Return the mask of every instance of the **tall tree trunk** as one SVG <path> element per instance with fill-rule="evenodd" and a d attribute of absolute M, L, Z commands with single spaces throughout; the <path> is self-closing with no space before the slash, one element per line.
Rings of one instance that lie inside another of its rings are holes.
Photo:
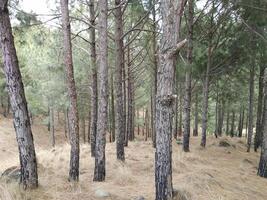
<path fill-rule="evenodd" d="M 195 103 L 195 115 L 194 118 L 195 116 L 194 125 L 193 136 L 198 136 L 198 93 L 196 90 L 195 100 L 196 98 Z"/>
<path fill-rule="evenodd" d="M 122 79 L 124 67 L 123 44 L 123 38 L 122 40 L 123 32 L 122 11 L 121 4 L 121 0 L 115 0 L 115 5 L 116 9 L 114 10 L 115 20 L 115 80 L 116 102 L 116 114 L 116 141 L 117 159 L 124 161 L 125 159 L 124 150 L 125 128 L 125 115 L 124 117 L 125 108 L 124 110 L 123 86 L 122 84 L 124 80 Z"/>
<path fill-rule="evenodd" d="M 90 129 L 91 137 L 90 143 L 91 145 L 91 157 L 95 157 L 96 140 L 97 124 L 97 112 L 98 108 L 97 101 L 98 101 L 97 76 L 96 56 L 96 39 L 95 28 L 90 26 L 90 37 L 91 41 L 90 54 L 92 66 L 91 85 L 91 126 L 90 124 L 91 131 Z M 90 0 L 89 2 L 90 22 L 93 26 L 95 26 L 95 4 L 94 0 Z"/>
<path fill-rule="evenodd" d="M 111 124 L 112 128 L 111 126 L 112 142 L 116 141 L 115 140 L 115 109 L 114 94 L 114 85 L 113 78 L 113 74 L 111 74 L 111 116 L 112 114 L 111 119 Z"/>
<path fill-rule="evenodd" d="M 253 64 L 251 68 L 250 67 L 250 72 L 249 89 L 249 101 L 248 116 L 249 114 L 248 121 L 248 130 L 247 147 L 247 152 L 250 152 L 252 138 L 253 132 L 253 114 L 254 96 L 254 78 L 255 68 Z"/>
<path fill-rule="evenodd" d="M 204 81 L 203 92 L 203 102 L 202 119 L 202 131 L 201 146 L 204 147 L 206 146 L 206 134 L 207 130 L 208 112 L 208 107 L 209 89 L 209 73 L 211 65 L 211 61 L 212 47 L 210 43 L 208 50 L 208 61 L 207 66 L 206 73 Z"/>
<path fill-rule="evenodd" d="M 153 42 L 152 46 L 153 50 L 152 52 L 154 53 L 152 59 L 153 57 L 153 68 L 154 66 L 153 73 L 154 80 L 153 78 L 153 90 L 152 95 L 153 93 L 152 104 L 152 110 L 153 114 L 151 117 L 153 123 L 152 127 L 153 143 L 153 147 L 156 148 L 156 133 L 155 129 L 156 125 L 156 103 L 157 85 L 157 73 L 158 67 L 157 48 L 157 32 L 156 13 L 156 7 L 155 0 L 152 0 L 153 6 L 152 12 L 153 20 L 153 37 L 152 42 Z M 176 130 L 177 132 L 177 128 L 176 126 Z"/>
<path fill-rule="evenodd" d="M 178 132 L 178 136 L 181 137 L 183 132 L 183 125 L 182 121 L 183 117 L 183 93 L 182 84 L 180 81 L 179 86 L 179 94 L 180 92 L 179 97 L 179 121 Z M 177 81 L 178 83 L 178 80 Z"/>
<path fill-rule="evenodd" d="M 160 60 L 158 68 L 157 81 L 156 110 L 156 139 L 155 166 L 155 178 L 156 196 L 156 200 L 171 200 L 173 191 L 172 186 L 172 147 L 171 143 L 172 137 L 173 106 L 175 102 L 176 95 L 173 95 L 174 75 L 174 65 L 179 47 L 181 43 L 177 45 L 179 37 L 181 17 L 183 16 L 184 2 L 183 0 L 177 2 L 164 0 L 160 3 L 160 9 L 162 17 L 162 38 L 160 44 L 160 49 L 159 56 Z"/>
<path fill-rule="evenodd" d="M 261 152 L 260 160 L 258 170 L 258 174 L 259 176 L 267 178 L 267 72 L 265 69 L 264 80 L 264 84 L 263 82 L 264 88 L 264 98 L 263 102 L 264 106 L 263 113 L 262 119 L 263 117 L 262 123 L 263 121 L 262 127 L 263 125 L 263 136 Z"/>
<path fill-rule="evenodd" d="M 190 120 L 191 106 L 191 78 L 193 58 L 193 31 L 194 11 L 194 0 L 188 0 L 188 42 L 187 57 L 188 67 L 186 70 L 185 90 L 184 109 L 185 114 L 184 117 L 184 125 L 183 144 L 183 148 L 184 152 L 189 152 L 190 131 L 190 126 L 191 118 Z"/>
<path fill-rule="evenodd" d="M 71 147 L 70 164 L 69 177 L 69 181 L 78 181 L 79 177 L 79 150 L 80 152 L 79 145 L 79 121 L 77 105 L 77 96 L 74 77 L 73 63 L 72 54 L 71 33 L 71 29 L 69 17 L 68 0 L 60 0 L 62 16 L 63 33 L 64 39 L 64 55 L 65 67 L 67 78 L 68 96 L 69 94 L 70 104 L 69 116 L 70 120 L 70 141 Z"/>
<path fill-rule="evenodd" d="M 98 118 L 97 116 L 98 122 L 97 128 L 96 143 L 95 165 L 94 174 L 94 181 L 104 181 L 106 172 L 105 167 L 105 153 L 106 137 L 105 139 L 107 129 L 108 129 L 107 125 L 108 121 L 108 50 L 107 27 L 107 12 L 108 14 L 107 5 L 107 0 L 99 0 L 98 3 L 99 9 L 99 13 L 98 24 L 97 24 L 99 36 L 98 41 L 98 49 L 99 47 L 98 56 L 98 77 L 99 77 L 98 81 L 99 85 L 98 108 Z"/>
<path fill-rule="evenodd" d="M 181 112 L 178 113 L 178 109 L 180 97 L 180 95 L 178 99 L 177 97 L 175 100 L 174 113 L 174 120 L 173 135 L 174 139 L 177 140 L 178 134 L 178 114 L 181 114 L 179 113 Z M 178 85 L 178 78 L 179 77 L 175 76 L 174 81 L 176 92 L 178 95 L 179 93 L 179 89 L 180 89 Z M 180 111 L 180 108 L 179 110 Z"/>
<path fill-rule="evenodd" d="M 215 129 L 214 134 L 217 139 L 218 135 L 218 120 L 219 116 L 218 118 L 219 113 L 218 115 L 219 110 L 218 106 L 219 102 L 218 104 L 219 99 L 217 98 L 219 98 L 218 95 L 218 88 L 215 90 L 217 90 L 216 93 L 216 98 L 215 113 Z"/>
<path fill-rule="evenodd" d="M 230 134 L 231 137 L 234 137 L 235 133 L 235 112 L 233 109 L 232 114 L 232 120 Z"/>
<path fill-rule="evenodd" d="M 3 58 L 4 64 L 4 71 L 6 79 L 7 87 L 11 105 L 14 121 L 13 119 L 15 129 L 18 146 L 19 153 L 20 167 L 20 181 L 22 184 L 24 189 L 30 188 L 34 188 L 38 187 L 38 183 L 37 164 L 33 137 L 30 122 L 28 110 L 27 103 L 25 96 L 24 88 L 19 67 L 17 55 L 14 43 L 14 39 L 12 34 L 12 30 L 10 22 L 8 7 L 8 0 L 0 0 L 0 45 L 2 49 Z"/>
<path fill-rule="evenodd" d="M 49 119 L 50 123 L 49 121 L 50 127 L 50 131 L 51 143 L 52 147 L 55 147 L 55 127 L 54 123 L 55 125 L 54 120 L 54 111 L 53 106 L 50 105 L 49 108 Z"/>
<path fill-rule="evenodd" d="M 254 140 L 254 151 L 257 152 L 257 150 L 261 144 L 262 138 L 262 125 L 263 101 L 263 82 L 265 66 L 263 65 L 261 65 L 260 68 L 259 82 L 258 95 L 258 100 L 257 115 L 256 128 L 256 132 Z"/>

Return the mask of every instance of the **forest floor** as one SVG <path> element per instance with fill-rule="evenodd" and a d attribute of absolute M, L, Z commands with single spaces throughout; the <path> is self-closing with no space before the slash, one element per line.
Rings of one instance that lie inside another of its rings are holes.
<path fill-rule="evenodd" d="M 126 163 L 121 163 L 116 160 L 116 147 L 114 143 L 107 143 L 106 148 L 106 181 L 102 183 L 93 182 L 94 159 L 90 157 L 90 147 L 86 144 L 81 144 L 80 167 L 80 180 L 78 184 L 74 184 L 67 181 L 69 164 L 69 144 L 65 141 L 63 131 L 56 128 L 56 148 L 52 149 L 50 143 L 49 134 L 45 126 L 37 123 L 33 126 L 33 130 L 38 161 L 39 183 L 40 185 L 38 189 L 25 192 L 15 183 L 8 183 L 0 182 L 0 200 L 67 200 L 71 199 L 76 200 L 96 200 L 95 191 L 100 189 L 111 194 L 105 199 L 112 200 L 130 200 L 142 195 L 147 200 L 154 200 L 154 151 L 151 142 L 143 142 L 141 137 L 134 142 L 130 142 L 129 147 L 125 148 L 126 152 Z M 224 138 L 216 139 L 211 136 L 207 138 L 207 146 L 205 150 L 199 147 L 200 137 L 191 137 L 191 152 L 187 153 L 183 153 L 179 144 L 173 143 L 173 186 L 182 197 L 175 199 L 186 200 L 267 200 L 267 180 L 256 176 L 259 157 L 259 153 L 246 153 L 245 139 L 232 138 Z M 18 165 L 18 154 L 12 120 L 1 117 L 0 118 L 0 173 L 10 167 Z M 218 144 L 222 141 L 226 141 L 230 146 L 226 147 L 222 147 Z"/>

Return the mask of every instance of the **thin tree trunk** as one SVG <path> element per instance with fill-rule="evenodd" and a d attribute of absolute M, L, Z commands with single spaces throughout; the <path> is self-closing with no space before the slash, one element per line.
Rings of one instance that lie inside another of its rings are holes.
<path fill-rule="evenodd" d="M 79 151 L 80 153 L 79 144 L 79 119 L 77 107 L 77 96 L 75 82 L 74 77 L 73 64 L 72 55 L 71 32 L 70 22 L 69 17 L 68 0 L 60 0 L 62 16 L 63 33 L 64 39 L 63 46 L 64 44 L 64 56 L 65 68 L 67 77 L 67 81 L 68 93 L 70 101 L 70 111 L 69 115 L 70 119 L 70 142 L 71 146 L 70 163 L 69 177 L 69 181 L 78 181 L 79 177 Z"/>
<path fill-rule="evenodd" d="M 198 136 L 198 93 L 196 90 L 195 100 L 196 98 L 195 103 L 195 116 L 194 125 L 193 136 Z"/>
<path fill-rule="evenodd" d="M 227 109 L 227 113 L 226 126 L 226 135 L 229 135 L 229 127 L 230 115 L 230 111 L 228 107 Z"/>
<path fill-rule="evenodd" d="M 0 0 L 0 45 L 2 49 L 3 58 L 4 64 L 4 71 L 6 79 L 7 85 L 8 93 L 10 100 L 14 120 L 13 120 L 15 129 L 18 146 L 19 153 L 20 167 L 20 181 L 22 184 L 24 189 L 30 188 L 34 188 L 38 187 L 38 183 L 37 164 L 34 143 L 30 122 L 28 110 L 27 103 L 25 96 L 24 88 L 20 71 L 19 64 L 13 38 L 9 15 L 8 6 L 8 0 Z"/>
<path fill-rule="evenodd" d="M 250 152 L 252 138 L 253 132 L 253 114 L 254 96 L 254 78 L 255 68 L 253 64 L 252 67 L 250 69 L 250 73 L 249 90 L 249 101 L 248 116 L 249 114 L 248 121 L 248 131 L 247 148 L 247 152 Z"/>
<path fill-rule="evenodd" d="M 215 114 L 215 129 L 214 134 L 217 139 L 218 135 L 218 120 L 219 116 L 218 118 L 219 113 L 218 115 L 219 110 L 218 106 L 219 102 L 218 104 L 219 99 L 217 98 L 219 98 L 218 95 L 218 88 L 215 90 L 217 90 L 216 93 L 216 99 Z"/>
<path fill-rule="evenodd" d="M 174 114 L 174 121 L 173 136 L 176 141 L 178 136 L 178 109 L 180 97 L 175 99 Z M 177 75 L 176 77 L 175 75 L 175 81 L 174 79 L 175 83 L 174 83 L 175 85 L 176 93 L 179 94 L 178 79 Z M 179 115 L 180 113 L 179 111 Z M 179 110 L 180 111 L 180 108 Z"/>
<path fill-rule="evenodd" d="M 262 129 L 263 129 L 262 125 L 263 101 L 263 82 L 265 66 L 263 65 L 261 65 L 260 68 L 259 82 L 258 95 L 258 101 L 257 114 L 256 129 L 256 133 L 254 139 L 254 151 L 257 152 L 257 150 L 260 146 L 262 141 Z"/>
<path fill-rule="evenodd" d="M 123 41 L 122 37 L 123 33 L 123 26 L 121 4 L 121 0 L 115 0 L 115 5 L 116 9 L 114 10 L 115 22 L 115 81 L 116 103 L 116 107 L 115 111 L 116 117 L 116 141 L 117 159 L 124 161 L 125 159 L 124 150 L 125 128 L 125 118 L 124 114 L 125 110 L 124 95 L 124 88 L 123 81 L 126 81 L 122 78 L 124 71 Z"/>
<path fill-rule="evenodd" d="M 231 137 L 234 137 L 235 133 L 235 112 L 233 109 L 232 114 L 232 120 L 230 134 Z"/>
<path fill-rule="evenodd" d="M 113 78 L 113 74 L 111 74 L 111 110 L 112 116 L 111 121 L 112 129 L 111 133 L 112 131 L 112 142 L 115 142 L 115 109 L 114 94 L 114 85 Z"/>
<path fill-rule="evenodd" d="M 179 99 L 179 121 L 178 132 L 178 136 L 181 137 L 183 132 L 183 125 L 182 121 L 183 117 L 183 95 L 182 84 L 180 81 L 179 86 L 179 94 L 180 92 Z"/>
<path fill-rule="evenodd" d="M 194 0 L 188 0 L 188 42 L 187 57 L 188 67 L 186 70 L 185 90 L 184 109 L 185 114 L 184 117 L 184 125 L 183 144 L 183 148 L 184 152 L 189 152 L 190 148 L 189 149 L 190 133 L 190 126 L 191 118 L 190 120 L 191 106 L 191 78 L 193 58 L 193 36 L 194 6 Z"/>
<path fill-rule="evenodd" d="M 50 131 L 51 143 L 52 147 L 55 147 L 55 128 L 54 123 L 55 125 L 54 120 L 54 111 L 53 106 L 50 105 L 49 108 L 49 119 L 50 123 L 49 121 L 50 127 Z"/>
<path fill-rule="evenodd" d="M 91 138 L 90 136 L 91 152 L 91 157 L 95 157 L 96 140 L 97 124 L 97 113 L 98 107 L 97 103 L 98 99 L 98 95 L 97 82 L 98 84 L 97 75 L 96 56 L 96 37 L 95 28 L 90 26 L 90 35 L 91 43 L 90 50 L 90 54 L 92 66 L 91 85 L 91 112 L 91 122 L 90 129 Z M 94 0 L 90 0 L 89 2 L 90 22 L 93 26 L 95 26 L 95 2 Z"/>
<path fill-rule="evenodd" d="M 208 60 L 206 72 L 203 89 L 203 102 L 202 119 L 202 131 L 201 146 L 204 147 L 206 146 L 206 138 L 208 115 L 208 106 L 209 88 L 209 73 L 211 65 L 211 55 L 212 47 L 213 46 L 209 45 L 208 52 Z"/>
<path fill-rule="evenodd" d="M 223 130 L 224 116 L 224 111 L 225 103 L 222 99 L 219 104 L 218 119 L 218 128 L 217 133 L 220 138 L 222 135 Z"/>
<path fill-rule="evenodd" d="M 106 132 L 108 128 L 107 126 L 108 120 L 108 53 L 107 24 L 107 18 L 108 12 L 107 7 L 107 0 L 98 0 L 99 13 L 98 24 L 97 24 L 99 36 L 98 41 L 98 65 L 99 63 L 98 70 L 99 84 L 98 109 L 98 120 L 96 140 L 95 168 L 94 171 L 94 181 L 104 181 L 106 173 L 105 166 L 105 158 Z"/>
<path fill-rule="evenodd" d="M 82 134 L 84 145 L 86 142 L 86 131 L 85 124 L 85 120 L 84 115 L 81 119 L 81 136 Z"/>
<path fill-rule="evenodd" d="M 238 132 L 238 137 L 242 137 L 243 128 L 244 114 L 244 110 L 243 106 L 241 106 L 240 113 L 239 121 Z"/>

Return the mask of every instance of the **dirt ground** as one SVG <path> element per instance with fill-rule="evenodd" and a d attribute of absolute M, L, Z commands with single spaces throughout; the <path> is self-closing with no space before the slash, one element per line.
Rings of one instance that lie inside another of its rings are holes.
<path fill-rule="evenodd" d="M 16 183 L 8 183 L 0 182 L 0 200 L 63 200 L 67 199 L 80 200 L 92 200 L 97 199 L 94 192 L 99 189 L 106 191 L 111 195 L 105 199 L 114 200 L 131 200 L 138 196 L 142 196 L 149 200 L 154 200 L 154 150 L 150 141 L 145 142 L 140 138 L 134 142 L 130 142 L 126 150 L 126 163 L 121 163 L 116 160 L 116 147 L 114 143 L 107 143 L 106 148 L 106 181 L 102 183 L 96 183 L 92 181 L 93 177 L 94 159 L 90 157 L 90 147 L 86 144 L 81 144 L 80 167 L 80 180 L 78 184 L 73 184 L 68 182 L 69 152 L 70 148 L 64 137 L 64 132 L 60 129 L 56 129 L 56 148 L 52 149 L 50 145 L 50 138 L 47 129 L 40 123 L 36 122 L 33 128 L 34 137 L 37 155 L 40 187 L 36 190 L 24 192 Z M 181 146 L 173 142 L 173 186 L 183 198 L 176 199 L 191 200 L 267 200 L 267 179 L 260 178 L 256 175 L 259 158 L 259 153 L 246 153 L 245 139 L 232 138 L 224 138 L 216 139 L 211 136 L 207 138 L 207 145 L 206 149 L 200 148 L 200 137 L 191 137 L 191 152 L 187 153 L 182 153 Z M 18 154 L 13 125 L 11 119 L 6 119 L 0 116 L 0 173 L 9 167 L 18 165 Z M 225 141 L 231 146 L 225 147 L 219 146 L 219 141 Z"/>

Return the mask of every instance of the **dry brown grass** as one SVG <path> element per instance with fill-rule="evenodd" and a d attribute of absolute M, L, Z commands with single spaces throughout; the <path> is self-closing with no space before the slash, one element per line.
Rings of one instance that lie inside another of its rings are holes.
<path fill-rule="evenodd" d="M 129 143 L 129 147 L 126 148 L 126 163 L 117 162 L 115 153 L 116 149 L 115 144 L 107 143 L 106 150 L 106 160 L 107 174 L 106 181 L 102 183 L 96 183 L 92 181 L 94 165 L 94 159 L 90 157 L 90 149 L 88 145 L 81 145 L 80 177 L 80 182 L 76 184 L 67 182 L 68 175 L 69 155 L 70 146 L 64 140 L 62 131 L 58 131 L 56 136 L 57 142 L 56 148 L 52 149 L 49 144 L 49 135 L 44 126 L 36 125 L 33 130 L 35 139 L 38 163 L 40 187 L 36 190 L 24 192 L 16 183 L 6 184 L 0 181 L 0 200 L 63 200 L 67 199 L 82 200 L 92 200 L 96 199 L 94 196 L 95 191 L 100 188 L 112 194 L 108 199 L 117 200 L 130 200 L 137 196 L 142 196 L 150 200 L 154 199 L 154 150 L 151 142 L 145 142 L 139 141 Z M 232 139 L 228 138 L 216 139 L 212 137 L 208 137 L 208 142 L 206 150 L 199 148 L 200 138 L 191 138 L 191 152 L 187 153 L 181 152 L 181 147 L 173 142 L 173 182 L 174 188 L 178 190 L 179 200 L 252 200 L 266 200 L 267 194 L 266 186 L 267 180 L 256 176 L 257 166 L 259 158 L 259 154 L 254 152 L 248 153 L 246 151 L 245 141 L 236 138 Z M 1 158 L 0 167 L 0 172 L 7 168 L 18 164 L 15 136 L 11 120 L 0 118 L 0 154 Z M 228 147 L 219 147 L 219 140 L 227 140 L 231 145 Z"/>

